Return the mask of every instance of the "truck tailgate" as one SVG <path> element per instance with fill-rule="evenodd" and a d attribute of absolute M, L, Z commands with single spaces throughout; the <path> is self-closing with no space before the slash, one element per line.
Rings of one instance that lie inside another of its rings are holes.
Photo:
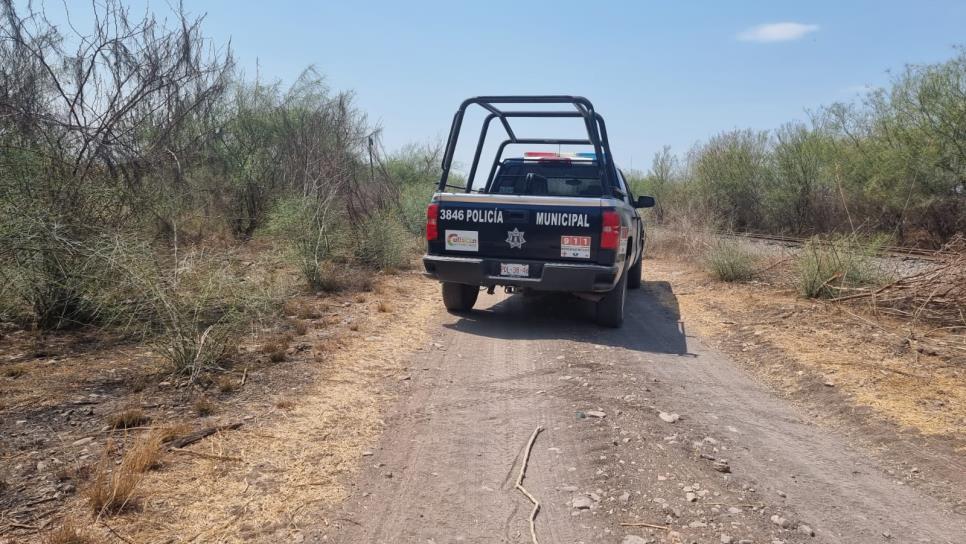
<path fill-rule="evenodd" d="M 453 255 L 579 262 L 598 262 L 602 208 L 609 203 L 600 198 L 478 194 L 439 193 L 436 198 L 439 205 L 438 221 L 442 253 Z"/>

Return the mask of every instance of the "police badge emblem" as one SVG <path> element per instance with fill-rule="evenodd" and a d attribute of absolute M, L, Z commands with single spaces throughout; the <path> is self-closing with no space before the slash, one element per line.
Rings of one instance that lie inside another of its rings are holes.
<path fill-rule="evenodd" d="M 510 248 L 522 249 L 523 244 L 526 242 L 524 238 L 525 233 L 520 231 L 516 227 L 512 231 L 508 231 L 508 236 L 505 241 L 509 244 Z"/>

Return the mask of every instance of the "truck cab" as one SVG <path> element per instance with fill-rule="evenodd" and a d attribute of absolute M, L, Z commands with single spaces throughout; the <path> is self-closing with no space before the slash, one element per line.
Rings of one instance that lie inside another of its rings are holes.
<path fill-rule="evenodd" d="M 448 311 L 469 312 L 482 288 L 491 292 L 499 285 L 511 290 L 560 291 L 595 301 L 599 324 L 614 327 L 622 325 L 626 289 L 640 286 L 645 229 L 637 209 L 654 205 L 651 197 L 635 197 L 611 159 L 604 122 L 587 100 L 577 97 L 481 97 L 464 102 L 454 121 L 443 162 L 443 172 L 439 187 L 427 209 L 427 252 L 422 261 L 428 275 L 442 282 L 443 299 Z M 575 105 L 574 112 L 560 112 L 554 116 L 584 118 L 589 131 L 587 140 L 527 139 L 516 138 L 507 120 L 526 116 L 545 117 L 552 112 L 503 111 L 494 106 L 512 100 L 519 104 L 531 100 Z M 468 182 L 462 191 L 449 191 L 448 172 L 463 110 L 474 103 L 492 111 L 483 128 Z M 510 138 L 502 143 L 484 182 L 473 184 L 489 122 L 499 118 Z M 531 143 L 591 146 L 595 151 L 574 153 L 538 151 L 525 152 L 523 157 L 501 157 L 508 143 Z"/>

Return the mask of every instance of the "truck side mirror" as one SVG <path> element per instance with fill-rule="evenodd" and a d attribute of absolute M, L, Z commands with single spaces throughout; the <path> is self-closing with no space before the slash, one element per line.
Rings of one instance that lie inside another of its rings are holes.
<path fill-rule="evenodd" d="M 649 208 L 655 206 L 655 199 L 650 196 L 640 196 L 635 203 L 635 208 Z"/>

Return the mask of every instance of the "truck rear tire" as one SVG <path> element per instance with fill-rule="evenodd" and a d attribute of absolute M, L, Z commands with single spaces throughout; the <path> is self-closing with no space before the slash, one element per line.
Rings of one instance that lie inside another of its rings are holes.
<path fill-rule="evenodd" d="M 628 279 L 627 271 L 625 270 L 617 284 L 613 289 L 605 294 L 596 304 L 596 320 L 599 325 L 611 328 L 617 328 L 621 327 L 624 319 L 624 309 Z"/>
<path fill-rule="evenodd" d="M 447 310 L 451 312 L 466 312 L 472 309 L 478 297 L 479 291 L 479 287 L 474 285 L 470 285 L 446 282 L 442 282 L 442 293 L 444 304 Z"/>
<path fill-rule="evenodd" d="M 628 271 L 628 288 L 632 289 L 636 289 L 640 288 L 642 281 L 642 256 L 640 256 L 637 261 Z"/>

